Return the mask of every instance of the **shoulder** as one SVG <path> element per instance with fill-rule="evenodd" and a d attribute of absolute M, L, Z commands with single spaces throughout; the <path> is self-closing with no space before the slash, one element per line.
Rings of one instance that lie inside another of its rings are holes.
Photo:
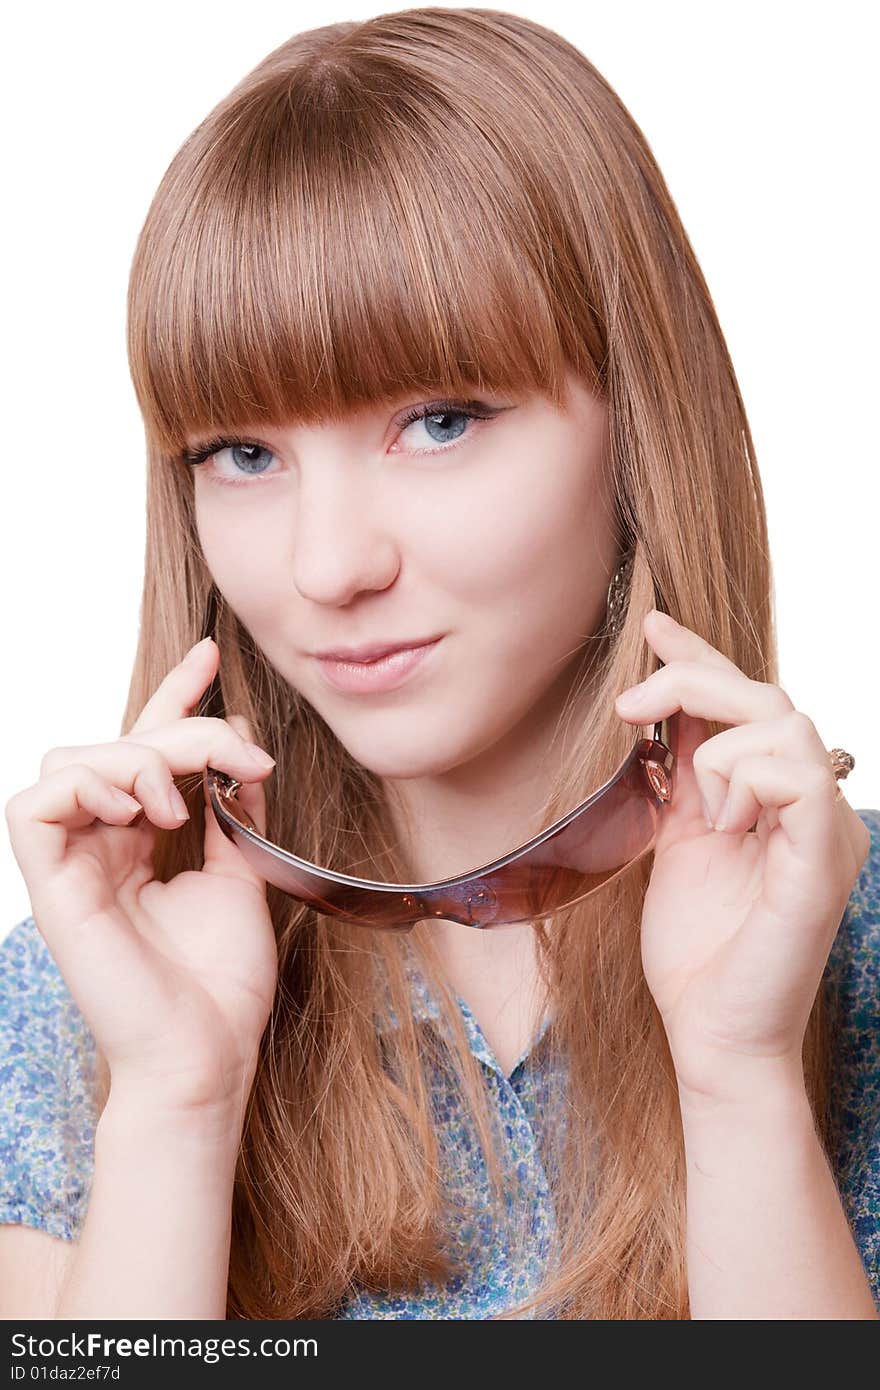
<path fill-rule="evenodd" d="M 97 1120 L 94 1101 L 95 1043 L 32 916 L 18 923 L 0 942 L 0 1222 L 29 1224 L 67 1239 L 73 1238 L 83 1213 L 91 1176 L 94 1130 Z"/>
<path fill-rule="evenodd" d="M 870 832 L 870 848 L 855 884 L 827 962 L 825 980 L 830 1005 L 832 1060 L 831 1091 L 832 1119 L 832 1157 L 847 1214 L 880 1308 L 880 809 L 856 811 Z"/>

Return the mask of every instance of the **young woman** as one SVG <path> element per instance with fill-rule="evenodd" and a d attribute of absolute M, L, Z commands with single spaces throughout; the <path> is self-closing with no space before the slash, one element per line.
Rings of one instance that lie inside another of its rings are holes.
<path fill-rule="evenodd" d="M 546 28 L 499 10 L 425 8 L 304 32 L 269 54 L 178 150 L 153 200 L 134 255 L 129 296 L 129 359 L 148 440 L 148 537 L 140 638 L 121 737 L 94 747 L 54 748 L 6 814 L 34 912 L 3 942 L 3 1202 L 4 1316 L 152 1318 L 874 1318 L 878 1301 L 878 1026 L 869 983 L 880 953 L 880 812 L 855 812 L 839 793 L 846 765 L 777 683 L 766 516 L 748 421 L 708 290 L 644 135 L 583 54 Z M 360 920 L 271 879 L 257 835 L 313 866 L 327 895 L 348 875 L 367 881 Z M 477 872 L 532 840 L 600 790 L 577 861 L 553 860 L 554 837 L 489 875 Z M 255 836 L 235 835 L 205 772 L 232 791 Z M 457 915 L 431 886 L 449 878 L 470 886 Z M 218 674 L 227 717 L 200 712 Z M 218 602 L 214 638 L 197 643 L 211 596 Z M 377 659 L 386 647 L 421 648 L 415 655 Z"/>

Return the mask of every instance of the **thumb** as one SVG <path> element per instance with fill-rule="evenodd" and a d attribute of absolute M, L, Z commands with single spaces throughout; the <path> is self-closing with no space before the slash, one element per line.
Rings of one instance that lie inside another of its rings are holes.
<path fill-rule="evenodd" d="M 206 787 L 204 789 L 205 811 L 204 861 L 203 871 L 251 882 L 265 893 L 266 881 L 250 865 L 234 841 L 221 829 L 210 803 Z M 235 795 L 238 803 L 250 818 L 259 833 L 265 836 L 267 823 L 265 793 L 262 781 L 242 783 Z M 252 742 L 252 733 L 247 720 L 241 715 L 229 715 L 226 722 L 244 739 Z"/>
<path fill-rule="evenodd" d="M 707 829 L 703 814 L 700 789 L 693 767 L 693 757 L 700 745 L 706 741 L 709 732 L 707 721 L 679 709 L 675 711 L 668 727 L 668 740 L 675 758 L 673 775 L 674 791 L 671 804 L 662 818 L 657 840 L 657 851 L 663 850 L 667 841 L 673 845 L 686 833 L 695 832 L 704 833 Z"/>

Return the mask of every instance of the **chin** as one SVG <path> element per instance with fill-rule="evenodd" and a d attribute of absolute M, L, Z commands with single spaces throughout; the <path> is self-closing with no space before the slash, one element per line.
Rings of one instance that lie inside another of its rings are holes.
<path fill-rule="evenodd" d="M 425 728 L 410 742 L 398 738 L 385 741 L 364 739 L 346 739 L 337 734 L 352 758 L 376 776 L 389 780 L 404 780 L 440 776 L 467 762 L 474 753 L 459 739 L 451 741 L 448 726 L 444 731 L 448 737 L 446 742 L 433 737 Z"/>
<path fill-rule="evenodd" d="M 439 761 L 435 755 L 398 753 L 391 751 L 382 754 L 375 752 L 360 753 L 354 749 L 349 749 L 352 757 L 363 767 L 378 777 L 390 781 L 399 781 L 440 776 L 458 765 L 464 759 L 456 757 L 448 761 Z"/>

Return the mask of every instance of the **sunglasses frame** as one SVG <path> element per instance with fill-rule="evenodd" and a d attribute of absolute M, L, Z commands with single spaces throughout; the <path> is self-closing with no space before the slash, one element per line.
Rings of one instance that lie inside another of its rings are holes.
<path fill-rule="evenodd" d="M 672 798 L 678 713 L 654 723 L 653 738 L 641 738 L 611 778 L 572 811 L 516 849 L 469 872 L 430 883 L 394 884 L 364 879 L 321 867 L 291 853 L 262 836 L 235 796 L 242 783 L 208 765 L 202 781 L 219 826 L 260 876 L 283 892 L 319 912 L 357 925 L 406 932 L 422 920 L 435 917 L 482 929 L 538 920 L 585 898 L 621 874 L 654 848 L 659 815 Z M 652 818 L 651 838 L 621 864 L 590 872 L 565 863 L 564 846 L 573 842 L 576 828 L 600 802 L 616 798 L 626 814 Z M 198 716 L 226 718 L 219 669 L 194 711 Z M 209 591 L 202 636 L 216 639 L 217 598 L 214 584 Z M 562 861 L 553 862 L 552 852 L 562 853 Z M 668 743 L 660 737 L 666 722 Z"/>

